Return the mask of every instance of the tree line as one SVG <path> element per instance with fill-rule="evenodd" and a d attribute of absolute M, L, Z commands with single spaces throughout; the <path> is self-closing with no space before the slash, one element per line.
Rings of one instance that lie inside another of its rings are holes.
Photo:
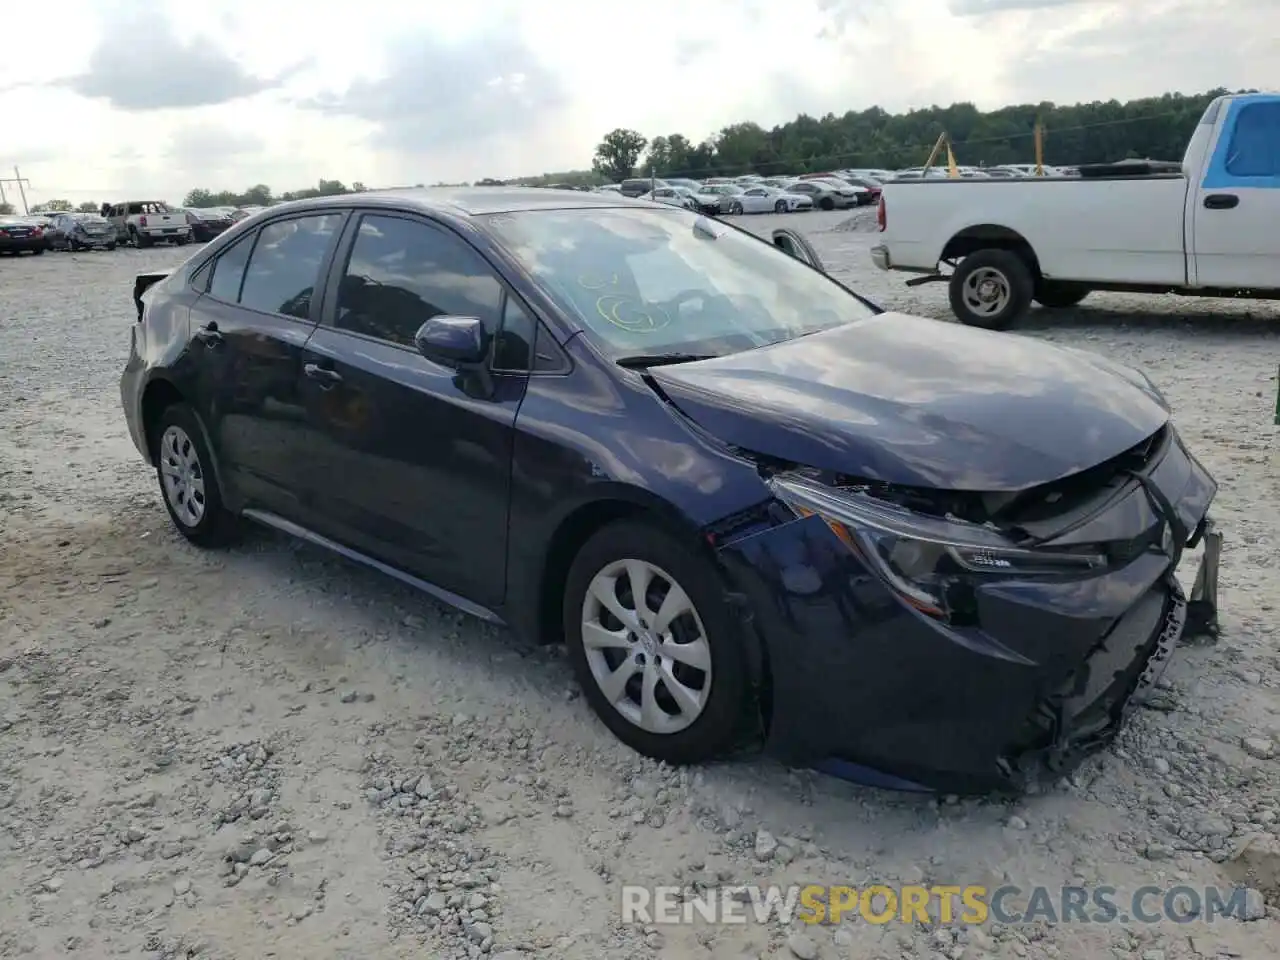
<path fill-rule="evenodd" d="M 349 185 L 337 180 L 319 179 L 317 186 L 286 192 L 276 195 L 269 186 L 262 184 L 254 185 L 241 192 L 226 190 L 215 191 L 204 188 L 196 188 L 186 193 L 181 205 L 188 208 L 266 206 L 276 202 L 362 192 L 369 188 L 357 181 Z M 102 204 L 88 201 L 75 205 L 61 198 L 30 206 L 31 214 L 63 212 L 100 213 Z M 0 214 L 13 214 L 15 210 L 12 204 L 0 204 Z"/>
<path fill-rule="evenodd" d="M 618 181 L 637 175 L 701 177 L 818 172 L 835 168 L 897 169 L 924 164 L 940 134 L 947 133 L 959 163 L 974 166 L 1034 162 L 1034 133 L 1037 122 L 1043 124 L 1044 163 L 1073 166 L 1132 158 L 1178 160 L 1209 101 L 1230 91 L 1221 88 L 1197 94 L 1168 93 L 1143 99 L 1060 105 L 1049 102 L 1012 105 L 984 112 L 968 101 L 892 114 L 879 107 L 815 117 L 804 114 L 770 129 L 749 121 L 731 124 L 698 142 L 678 132 L 649 138 L 635 130 L 620 128 L 605 134 L 595 150 L 590 169 L 548 174 L 509 182 L 581 186 Z"/>

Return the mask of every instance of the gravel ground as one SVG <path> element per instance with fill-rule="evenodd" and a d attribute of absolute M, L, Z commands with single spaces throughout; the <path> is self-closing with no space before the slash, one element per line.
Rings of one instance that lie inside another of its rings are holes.
<path fill-rule="evenodd" d="M 1135 716 L 1117 747 L 1053 788 L 1011 803 L 888 795 L 755 759 L 678 772 L 642 760 L 615 743 L 579 698 L 561 651 L 528 648 L 369 571 L 263 531 L 229 553 L 200 553 L 171 531 L 152 479 L 127 440 L 116 385 L 127 347 L 132 275 L 177 264 L 189 251 L 161 249 L 0 260 L 0 957 L 489 957 L 558 960 L 809 958 L 1120 958 L 1263 957 L 1280 955 L 1280 667 L 1275 623 L 1280 594 L 1280 478 L 1272 422 L 1280 313 L 1276 305 L 1095 294 L 1076 310 L 1036 314 L 1018 334 L 1085 346 L 1143 368 L 1168 392 L 1184 436 L 1222 485 L 1216 511 L 1226 535 L 1222 572 L 1223 633 L 1217 644 L 1182 647 L 1155 701 Z M 1129 892 L 1143 885 L 1249 885 L 1247 921 L 969 926 L 852 923 L 805 928 L 766 924 L 640 927 L 619 922 L 620 883 L 708 885 L 744 882 L 1106 884 Z M 835 272 L 886 307 L 946 318 L 943 287 L 909 288 L 870 267 L 868 215 L 814 214 L 780 219 L 806 232 Z M 749 218 L 762 231 L 780 218 Z"/>

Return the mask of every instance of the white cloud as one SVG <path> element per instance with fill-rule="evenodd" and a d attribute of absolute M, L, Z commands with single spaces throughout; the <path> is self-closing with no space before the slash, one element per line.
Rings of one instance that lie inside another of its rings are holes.
<path fill-rule="evenodd" d="M 104 200 L 129 194 L 178 198 L 193 186 L 241 188 L 261 182 L 283 191 L 327 178 L 385 184 L 514 175 L 586 167 L 600 135 L 617 126 L 634 127 L 649 136 L 679 132 L 697 141 L 729 123 L 751 119 L 769 127 L 803 112 L 815 116 L 878 105 L 892 111 L 965 99 L 987 109 L 1011 102 L 1076 101 L 1267 85 L 1280 57 L 1280 5 L 1273 0 L 1167 0 L 1155 6 L 1119 0 L 803 0 L 769 5 L 760 0 L 654 0 L 642 5 L 556 0 L 537 5 L 504 0 L 430 0 L 414 5 L 387 0 L 328 6 L 299 0 L 64 0 L 62 4 L 18 5 L 5 13 L 6 53 L 0 65 L 0 113 L 6 128 L 0 168 L 20 164 L 36 199 Z"/>

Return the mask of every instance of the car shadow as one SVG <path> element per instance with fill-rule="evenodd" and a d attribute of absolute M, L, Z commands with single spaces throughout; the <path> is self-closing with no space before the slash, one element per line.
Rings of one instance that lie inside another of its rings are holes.
<path fill-rule="evenodd" d="M 1035 308 L 1014 327 L 1017 331 L 1046 331 L 1092 327 L 1137 329 L 1151 331 L 1193 331 L 1242 337 L 1280 336 L 1280 304 L 1252 301 L 1227 301 L 1225 306 L 1212 308 L 1197 304 L 1193 310 L 1118 310 L 1104 303 L 1087 303 L 1076 307 L 1061 309 Z"/>

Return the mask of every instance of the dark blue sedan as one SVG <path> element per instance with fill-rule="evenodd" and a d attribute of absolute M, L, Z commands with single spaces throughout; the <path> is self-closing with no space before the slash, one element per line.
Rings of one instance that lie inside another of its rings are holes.
<path fill-rule="evenodd" d="M 827 275 L 802 238 L 780 230 L 772 243 L 700 214 L 609 195 L 539 189 L 437 189 L 338 196 L 275 206 L 237 224 L 171 274 L 140 274 L 121 398 L 133 441 L 156 473 L 171 520 L 195 544 L 225 545 L 245 518 L 272 526 L 382 570 L 466 611 L 547 643 L 566 643 L 589 703 L 616 736 L 644 754 L 673 763 L 701 762 L 758 743 L 780 758 L 881 785 L 968 792 L 1020 786 L 1043 771 L 1061 773 L 1111 740 L 1131 705 L 1153 686 L 1187 623 L 1213 628 L 1218 538 L 1207 515 L 1217 485 L 1178 438 L 1162 395 L 1143 375 L 1101 357 L 1024 338 L 881 311 Z M 1196 589 L 1188 599 L 1173 573 L 1181 557 L 1202 540 L 1206 546 Z"/>

